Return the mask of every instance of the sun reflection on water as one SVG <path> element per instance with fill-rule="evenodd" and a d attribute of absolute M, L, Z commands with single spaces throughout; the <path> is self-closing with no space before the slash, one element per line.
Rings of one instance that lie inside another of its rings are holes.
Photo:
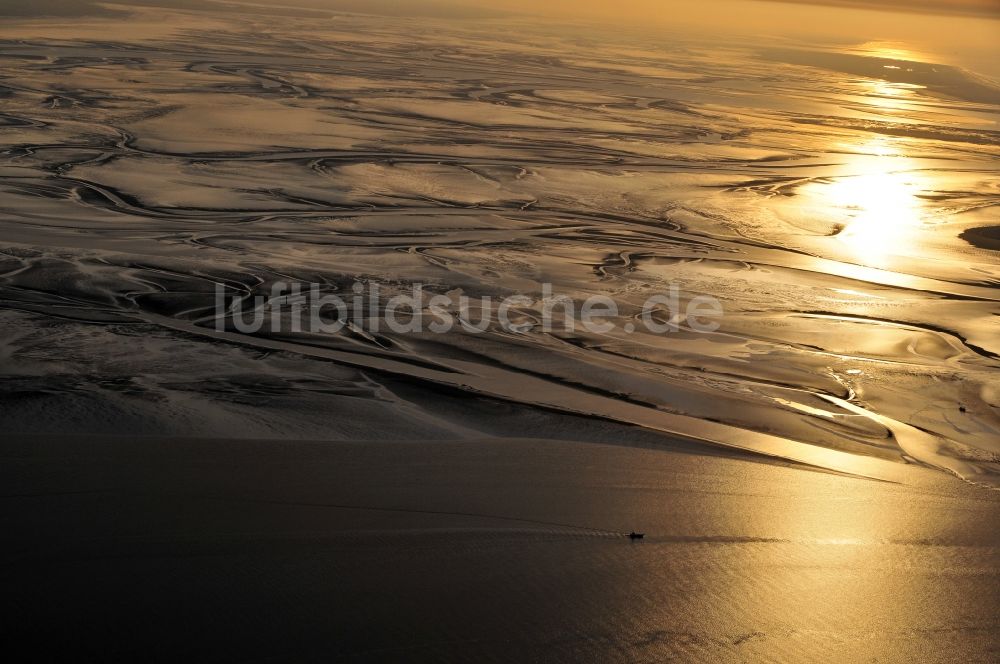
<path fill-rule="evenodd" d="M 927 61 L 932 58 L 929 54 L 915 50 L 912 44 L 905 44 L 900 42 L 880 41 L 870 41 L 855 47 L 852 51 L 862 56 L 897 60 L 903 62 L 915 62 Z"/>
<path fill-rule="evenodd" d="M 837 177 L 825 187 L 824 194 L 831 205 L 847 211 L 849 220 L 836 238 L 848 247 L 858 261 L 870 267 L 887 267 L 890 257 L 905 253 L 922 221 L 922 207 L 919 195 L 923 187 L 912 159 L 900 155 L 884 142 L 877 140 L 865 146 L 861 154 L 856 155 L 848 166 L 845 175 Z"/>
<path fill-rule="evenodd" d="M 876 113 L 893 117 L 912 111 L 916 100 L 916 93 L 924 86 L 881 80 L 864 81 L 862 86 L 865 97 L 865 103 Z"/>

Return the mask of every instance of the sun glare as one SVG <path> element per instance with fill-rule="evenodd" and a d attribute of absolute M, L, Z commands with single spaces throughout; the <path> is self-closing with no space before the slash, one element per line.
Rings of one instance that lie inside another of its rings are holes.
<path fill-rule="evenodd" d="M 848 211 L 849 221 L 837 235 L 838 240 L 847 245 L 859 261 L 871 267 L 886 267 L 889 257 L 904 253 L 921 221 L 922 209 L 918 195 L 922 188 L 912 160 L 898 154 L 882 141 L 876 141 L 864 147 L 864 151 L 849 166 L 848 173 L 838 178 L 826 188 L 825 194 L 830 204 Z"/>

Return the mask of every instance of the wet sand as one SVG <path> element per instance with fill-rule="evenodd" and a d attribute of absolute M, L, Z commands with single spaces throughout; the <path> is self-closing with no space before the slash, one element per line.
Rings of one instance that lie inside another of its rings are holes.
<path fill-rule="evenodd" d="M 1000 589 L 996 492 L 983 491 L 931 471 L 912 468 L 903 483 L 873 481 L 744 458 L 549 440 L 474 440 L 450 443 L 361 443 L 29 437 L 5 441 L 0 474 L 3 566 L 0 576 L 8 609 L 5 628 L 44 652 L 169 662 L 196 657 L 203 661 L 551 661 L 988 662 L 998 651 Z M 632 543 L 625 534 L 644 530 L 646 538 Z"/>
<path fill-rule="evenodd" d="M 546 28 L 513 18 L 466 21 L 339 14 L 327 19 L 138 7 L 122 33 L 120 19 L 103 17 L 14 19 L 0 27 L 3 110 L 0 120 L 0 340 L 4 345 L 0 430 L 21 433 L 134 433 L 143 435 L 344 440 L 441 439 L 549 433 L 545 430 L 505 431 L 500 419 L 477 408 L 485 400 L 518 410 L 610 421 L 845 471 L 890 478 L 874 466 L 921 463 L 985 486 L 1000 486 L 999 256 L 978 229 L 996 226 L 997 174 L 996 85 L 971 71 L 870 45 L 775 45 L 608 36 L 577 26 Z M 324 295 L 345 294 L 357 282 L 382 284 L 382 301 L 424 283 L 431 293 L 496 298 L 518 295 L 531 301 L 515 310 L 516 334 L 489 320 L 485 333 L 395 334 L 365 310 L 350 315 L 361 323 L 335 334 L 267 329 L 245 334 L 216 303 L 216 289 L 268 316 L 275 283 L 316 284 Z M 636 325 L 644 302 L 673 288 L 684 306 L 700 295 L 714 297 L 724 312 L 715 333 L 654 333 Z M 540 326 L 544 285 L 578 303 L 598 295 L 619 305 L 609 333 Z M 591 440 L 584 425 L 559 437 Z"/>

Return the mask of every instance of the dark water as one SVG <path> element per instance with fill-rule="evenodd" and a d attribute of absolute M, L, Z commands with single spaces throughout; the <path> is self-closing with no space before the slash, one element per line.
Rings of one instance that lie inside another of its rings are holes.
<path fill-rule="evenodd" d="M 3 583 L 11 638 L 33 642 L 33 652 L 65 659 L 88 657 L 153 661 L 549 661 L 553 662 L 772 661 L 986 661 L 997 646 L 996 602 L 1000 594 L 995 528 L 996 495 L 928 471 L 910 486 L 704 455 L 547 441 L 480 440 L 461 443 L 356 444 L 58 438 L 8 440 L 0 475 L 6 492 L 0 504 Z M 645 539 L 632 543 L 625 534 L 634 527 L 646 531 Z"/>

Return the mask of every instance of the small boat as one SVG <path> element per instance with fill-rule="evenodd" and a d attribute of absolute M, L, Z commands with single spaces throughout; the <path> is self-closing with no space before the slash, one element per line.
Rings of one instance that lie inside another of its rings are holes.
<path fill-rule="evenodd" d="M 633 540 L 642 539 L 644 538 L 644 533 L 641 533 L 633 531 L 629 533 L 629 538 Z"/>

